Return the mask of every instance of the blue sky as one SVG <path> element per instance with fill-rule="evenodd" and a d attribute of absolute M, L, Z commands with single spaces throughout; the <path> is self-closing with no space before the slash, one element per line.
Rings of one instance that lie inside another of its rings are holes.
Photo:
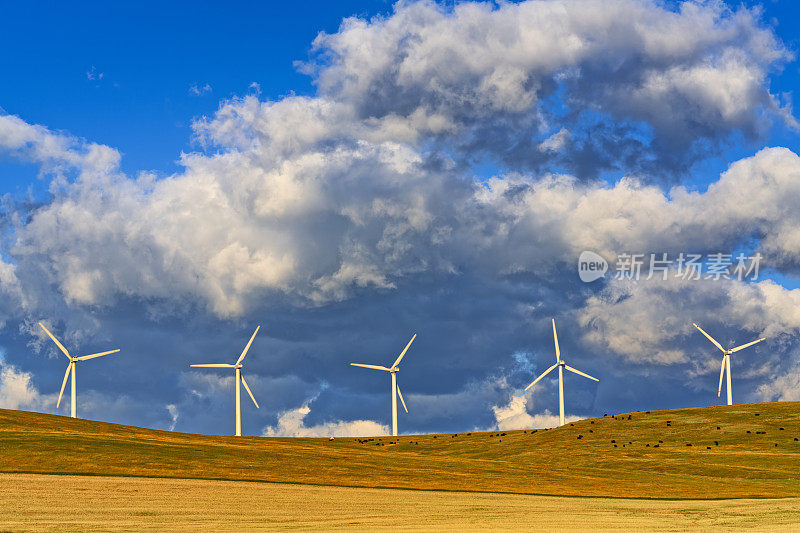
<path fill-rule="evenodd" d="M 177 171 L 175 162 L 180 151 L 196 150 L 190 125 L 197 116 L 214 114 L 221 100 L 250 93 L 252 83 L 258 83 L 263 99 L 276 99 L 288 94 L 310 95 L 315 92 L 311 77 L 298 72 L 293 63 L 307 60 L 310 44 L 320 31 L 335 32 L 344 17 L 370 17 L 391 12 L 391 1 L 359 1 L 290 3 L 245 1 L 224 4 L 184 2 L 143 2 L 135 5 L 86 2 L 74 6 L 52 1 L 46 6 L 17 3 L 5 5 L 0 44 L 17 52 L 0 58 L 0 66 L 8 82 L 0 87 L 0 106 L 7 113 L 25 117 L 28 121 L 118 148 L 124 155 L 123 168 L 132 174 L 146 169 L 166 174 Z M 789 50 L 800 50 L 800 9 L 793 1 L 746 2 L 763 10 L 764 23 L 770 24 Z M 800 71 L 796 63 L 769 78 L 774 94 L 788 93 L 795 108 L 799 105 L 795 89 L 800 83 Z M 8 168 L 11 162 L 5 161 L 4 182 L 13 183 L 5 191 L 26 190 L 36 169 Z M 700 174 L 720 172 L 731 158 L 752 152 L 752 147 L 733 146 L 726 154 L 697 166 Z M 797 135 L 780 127 L 770 130 L 767 144 L 797 149 Z M 207 83 L 212 90 L 199 95 L 190 94 L 191 86 L 204 87 Z M 90 80 L 87 73 L 94 72 L 103 79 Z"/>
<path fill-rule="evenodd" d="M 17 53 L 4 55 L 0 62 L 6 81 L 0 89 L 1 107 L 7 113 L 26 117 L 29 121 L 115 147 L 125 154 L 123 168 L 134 173 L 145 169 L 170 174 L 177 169 L 175 162 L 181 150 L 194 150 L 190 125 L 196 116 L 213 114 L 222 99 L 251 92 L 250 84 L 258 83 L 265 98 L 277 98 L 288 93 L 312 94 L 314 90 L 310 77 L 297 72 L 292 63 L 306 59 L 310 43 L 320 31 L 334 32 L 344 16 L 386 13 L 392 6 L 387 2 L 316 2 L 292 3 L 246 1 L 223 4 L 187 2 L 145 2 L 134 4 L 88 2 L 72 5 L 48 1 L 47 7 L 19 2 L 5 5 L 0 37 L 3 47 Z M 32 172 L 17 171 L 10 177 L 18 188 L 26 189 Z M 213 89 L 200 95 L 189 94 L 191 86 L 204 87 L 207 83 Z M 101 79 L 89 80 L 90 72 Z"/>
<path fill-rule="evenodd" d="M 419 334 L 399 378 L 411 412 L 400 419 L 401 431 L 444 431 L 549 424 L 557 407 L 554 384 L 546 380 L 529 395 L 521 391 L 552 360 L 551 316 L 561 323 L 564 356 L 602 382 L 567 381 L 569 415 L 716 404 L 716 353 L 690 326 L 700 320 L 730 343 L 766 335 L 771 340 L 735 362 L 735 400 L 800 400 L 799 324 L 792 308 L 798 302 L 797 200 L 800 10 L 793 2 L 704 3 L 555 0 L 515 4 L 348 2 L 269 3 L 265 2 L 5 5 L 0 20 L 0 73 L 0 193 L 4 193 L 0 280 L 3 355 L 0 406 L 52 412 L 64 365 L 34 324 L 43 319 L 80 351 L 120 346 L 122 355 L 79 370 L 79 406 L 85 417 L 184 431 L 229 433 L 233 383 L 221 373 L 189 371 L 188 363 L 236 356 L 256 325 L 263 325 L 248 361 L 248 379 L 263 408 L 245 407 L 246 434 L 327 434 L 333 431 L 371 431 L 388 423 L 388 378 L 348 368 L 350 360 L 387 365 L 415 331 Z M 588 248 L 611 260 L 619 253 L 761 251 L 764 273 L 757 282 L 581 283 L 574 272 L 577 254 Z"/>

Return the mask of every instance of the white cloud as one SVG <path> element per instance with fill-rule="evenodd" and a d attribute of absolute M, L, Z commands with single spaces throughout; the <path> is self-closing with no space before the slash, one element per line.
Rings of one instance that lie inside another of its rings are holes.
<path fill-rule="evenodd" d="M 203 307 L 222 317 L 239 317 L 254 305 L 284 294 L 298 305 L 319 305 L 348 298 L 359 290 L 393 291 L 403 278 L 421 272 L 453 274 L 467 268 L 491 279 L 520 271 L 551 277 L 558 262 L 573 264 L 581 250 L 594 250 L 611 260 L 619 251 L 725 251 L 759 234 L 765 256 L 773 265 L 799 268 L 800 216 L 800 158 L 788 149 L 769 148 L 733 164 L 704 194 L 677 187 L 668 192 L 627 177 L 612 185 L 585 183 L 565 175 L 524 176 L 513 174 L 495 177 L 482 184 L 462 180 L 446 170 L 431 170 L 420 153 L 404 143 L 359 141 L 356 145 L 309 149 L 318 137 L 313 127 L 305 132 L 288 123 L 274 131 L 288 136 L 267 147 L 259 143 L 210 156 L 195 154 L 183 156 L 184 172 L 157 181 L 145 174 L 134 180 L 117 173 L 118 152 L 27 124 L 15 117 L 0 117 L 0 144 L 42 161 L 63 160 L 79 170 L 76 181 L 58 188 L 52 202 L 37 209 L 16 227 L 11 252 L 17 265 L 5 265 L 0 276 L 3 288 L 33 309 L 49 300 L 47 285 L 55 286 L 69 305 L 111 305 L 119 296 Z M 327 129 L 330 111 L 315 100 L 296 99 L 265 107 L 249 97 L 220 111 L 220 117 L 238 117 L 212 126 L 216 136 L 249 131 L 240 121 L 259 127 L 277 111 L 284 121 L 315 108 Z M 680 357 L 664 352 L 658 358 Z"/>
<path fill-rule="evenodd" d="M 37 389 L 32 383 L 32 377 L 30 373 L 18 370 L 16 367 L 0 360 L 0 408 L 9 409 L 37 409 L 41 404 L 42 400 Z"/>
<path fill-rule="evenodd" d="M 551 151 L 556 152 L 562 150 L 570 140 L 571 136 L 570 131 L 563 127 L 562 129 L 550 136 L 539 144 L 538 149 L 543 152 Z"/>
<path fill-rule="evenodd" d="M 724 252 L 746 243 L 753 237 L 760 237 L 766 265 L 800 269 L 800 203 L 800 157 L 787 148 L 766 148 L 752 156 L 733 163 L 705 192 L 692 191 L 679 185 L 666 192 L 657 186 L 644 184 L 636 178 L 626 177 L 611 185 L 581 182 L 570 176 L 558 175 L 530 178 L 512 175 L 492 178 L 474 196 L 486 215 L 485 224 L 494 224 L 490 256 L 506 263 L 508 270 L 535 271 L 553 266 L 551 261 L 540 261 L 543 251 L 553 259 L 574 263 L 582 250 L 595 250 L 612 263 L 619 252 Z"/>
<path fill-rule="evenodd" d="M 791 56 L 768 29 L 759 24 L 757 11 L 732 10 L 721 2 L 683 2 L 672 12 L 662 2 L 625 0 L 552 0 L 500 4 L 463 2 L 450 9 L 430 1 L 398 3 L 390 16 L 365 20 L 354 17 L 345 20 L 335 34 L 320 34 L 313 45 L 322 59 L 307 66 L 307 71 L 315 73 L 322 95 L 355 105 L 359 116 L 411 121 L 411 116 L 438 116 L 453 131 L 484 127 L 488 122 L 497 128 L 538 129 L 545 123 L 543 102 L 561 87 L 565 90 L 565 104 L 571 108 L 590 109 L 610 114 L 619 120 L 630 119 L 648 121 L 658 134 L 677 142 L 690 131 L 696 136 L 714 137 L 739 128 L 751 134 L 761 130 L 764 113 L 780 114 L 768 90 L 767 71 Z M 415 126 L 427 135 L 437 133 L 415 118 Z"/>
<path fill-rule="evenodd" d="M 650 280 L 637 282 L 614 280 L 600 294 L 589 298 L 584 308 L 577 312 L 578 320 L 588 331 L 584 336 L 585 340 L 635 363 L 668 365 L 688 362 L 696 356 L 687 351 L 683 341 L 687 336 L 700 334 L 692 327 L 692 322 L 698 323 L 713 335 L 713 328 L 735 326 L 739 332 L 735 338 L 718 340 L 738 345 L 762 336 L 774 341 L 800 334 L 800 289 L 786 289 L 770 280 L 752 283 L 729 280 L 685 280 L 671 276 L 665 281 L 655 277 Z M 716 359 L 703 367 L 710 373 L 720 365 Z"/>
<path fill-rule="evenodd" d="M 528 402 L 533 398 L 533 390 L 527 392 L 517 393 L 512 396 L 508 404 L 500 406 L 496 405 L 492 407 L 496 420 L 496 427 L 492 429 L 503 430 L 534 429 L 538 429 L 558 427 L 560 423 L 559 416 L 551 414 L 550 410 L 545 410 L 543 413 L 531 415 L 528 411 Z M 565 415 L 565 423 L 573 422 L 581 419 L 581 417 L 570 415 Z"/>
<path fill-rule="evenodd" d="M 201 96 L 212 92 L 212 87 L 207 83 L 203 85 L 192 84 L 189 89 L 189 94 L 193 96 Z"/>
<path fill-rule="evenodd" d="M 120 158 L 119 152 L 106 146 L 87 142 L 65 133 L 54 132 L 40 125 L 32 125 L 15 116 L 0 114 L 0 152 L 4 152 L 41 165 L 44 171 L 59 174 L 69 169 L 78 169 L 87 180 L 103 176 L 117 170 Z M 56 184 L 64 184 L 61 180 Z"/>
<path fill-rule="evenodd" d="M 795 367 L 789 372 L 782 375 L 776 376 L 770 381 L 759 386 L 755 394 L 759 401 L 800 401 L 800 368 Z"/>
<path fill-rule="evenodd" d="M 298 408 L 289 410 L 279 414 L 277 426 L 268 426 L 263 429 L 262 436 L 269 437 L 361 437 L 384 435 L 390 434 L 389 427 L 376 422 L 368 420 L 338 421 L 315 425 L 310 427 L 305 425 L 304 419 L 310 412 L 310 400 Z"/>
<path fill-rule="evenodd" d="M 166 408 L 171 418 L 171 422 L 168 429 L 170 431 L 174 431 L 179 418 L 179 412 L 178 407 L 174 404 L 167 404 Z"/>

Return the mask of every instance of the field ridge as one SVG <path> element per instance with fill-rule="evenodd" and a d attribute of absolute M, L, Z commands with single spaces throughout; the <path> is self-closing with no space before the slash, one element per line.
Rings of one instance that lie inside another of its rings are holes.
<path fill-rule="evenodd" d="M 156 430 L 29 412 L 0 409 L 0 472 L 250 481 L 328 486 L 509 493 L 516 494 L 656 499 L 714 499 L 800 497 L 800 402 L 781 402 L 637 412 L 582 420 L 556 429 L 479 432 L 365 438 L 280 438 L 212 436 Z"/>

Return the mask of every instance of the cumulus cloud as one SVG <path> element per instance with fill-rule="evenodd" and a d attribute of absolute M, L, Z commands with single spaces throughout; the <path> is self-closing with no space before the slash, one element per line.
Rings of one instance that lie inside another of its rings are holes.
<path fill-rule="evenodd" d="M 752 156 L 733 163 L 705 192 L 694 191 L 680 185 L 665 191 L 657 186 L 644 184 L 635 177 L 626 177 L 611 185 L 600 183 L 583 183 L 568 175 L 550 175 L 538 179 L 513 175 L 492 178 L 474 196 L 487 212 L 497 215 L 484 221 L 496 223 L 493 242 L 498 244 L 491 256 L 506 262 L 509 268 L 530 269 L 543 249 L 559 261 L 574 262 L 582 250 L 594 250 L 611 262 L 621 252 L 655 253 L 660 252 L 728 252 L 757 238 L 768 265 L 791 270 L 800 265 L 796 242 L 800 213 L 794 200 L 800 195 L 800 158 L 787 148 L 766 148 Z"/>
<path fill-rule="evenodd" d="M 390 434 L 389 427 L 369 420 L 338 421 L 315 425 L 310 427 L 305 425 L 305 418 L 311 411 L 309 400 L 300 407 L 279 414 L 277 424 L 273 426 L 268 426 L 263 429 L 262 436 L 269 437 L 366 437 Z"/>
<path fill-rule="evenodd" d="M 695 354 L 688 351 L 683 339 L 690 335 L 700 336 L 691 323 L 696 322 L 725 345 L 736 346 L 762 336 L 777 344 L 782 340 L 795 337 L 800 333 L 800 289 L 786 289 L 770 280 L 752 283 L 729 280 L 688 280 L 672 276 L 666 280 L 656 277 L 640 282 L 615 280 L 597 295 L 589 298 L 585 306 L 577 312 L 578 321 L 585 327 L 585 339 L 633 363 L 667 365 L 688 362 Z M 726 335 L 716 337 L 713 325 Z M 730 331 L 734 325 L 738 333 Z"/>
<path fill-rule="evenodd" d="M 392 14 L 367 20 L 356 17 L 346 19 L 335 34 L 320 33 L 313 45 L 318 56 L 305 69 L 315 75 L 322 96 L 352 105 L 358 118 L 389 126 L 385 131 L 407 131 L 406 139 L 445 135 L 450 146 L 487 152 L 510 163 L 541 163 L 543 153 L 535 149 L 547 124 L 554 120 L 579 124 L 596 113 L 608 115 L 619 123 L 630 121 L 646 124 L 655 136 L 652 146 L 662 157 L 679 147 L 684 154 L 691 140 L 725 138 L 734 130 L 754 136 L 764 129 L 766 118 L 783 113 L 768 89 L 767 73 L 791 57 L 788 52 L 758 20 L 758 12 L 741 8 L 734 11 L 721 2 L 681 2 L 675 11 L 656 1 L 551 0 L 501 4 L 464 2 L 450 9 L 429 1 L 397 3 Z M 569 119 L 552 111 L 554 97 L 567 107 Z M 592 143 L 588 134 L 582 142 Z M 595 137 L 603 132 L 594 127 Z"/>
<path fill-rule="evenodd" d="M 30 373 L 20 370 L 14 366 L 5 362 L 0 358 L 0 408 L 9 409 L 18 409 L 35 410 L 41 407 L 43 400 L 38 391 L 32 382 L 32 377 Z"/>
<path fill-rule="evenodd" d="M 736 163 L 702 194 L 677 186 L 668 192 L 627 177 L 612 185 L 585 183 L 565 175 L 526 176 L 508 175 L 491 178 L 484 186 L 459 180 L 447 170 L 431 170 L 414 149 L 398 143 L 362 143 L 354 146 L 306 152 L 283 159 L 263 161 L 260 147 L 210 156 L 184 155 L 185 173 L 158 180 L 146 175 L 133 179 L 117 174 L 82 173 L 75 183 L 57 192 L 52 202 L 35 211 L 27 223 L 17 228 L 12 251 L 16 259 L 59 288 L 69 303 L 96 306 L 120 296 L 195 302 L 220 316 L 240 316 L 257 300 L 280 294 L 311 305 L 342 300 L 360 288 L 391 290 L 401 278 L 422 271 L 457 272 L 468 264 L 491 276 L 523 271 L 546 274 L 555 264 L 539 260 L 543 251 L 558 261 L 571 262 L 585 248 L 609 257 L 621 250 L 655 251 L 729 249 L 760 234 L 765 255 L 782 267 L 800 264 L 793 238 L 800 216 L 796 203 L 800 158 L 787 149 L 767 149 Z M 59 136 L 42 128 L 30 126 L 40 137 Z M 75 149 L 59 150 L 73 155 Z"/>
<path fill-rule="evenodd" d="M 69 170 L 80 170 L 87 178 L 116 171 L 120 158 L 119 152 L 106 146 L 84 141 L 67 133 L 55 132 L 43 126 L 29 124 L 17 116 L 0 114 L 0 153 L 5 153 L 41 165 L 43 172 L 54 173 L 58 175 Z M 59 180 L 55 184 L 63 185 L 63 181 Z"/>
<path fill-rule="evenodd" d="M 539 151 L 546 152 L 550 151 L 555 152 L 562 150 L 571 138 L 571 133 L 565 128 L 563 128 L 540 143 L 538 146 Z"/>
<path fill-rule="evenodd" d="M 514 394 L 508 404 L 500 406 L 496 405 L 492 407 L 496 420 L 496 426 L 491 429 L 502 430 L 539 429 L 558 427 L 561 421 L 558 414 L 553 415 L 547 408 L 543 413 L 531 415 L 528 411 L 528 402 L 532 399 L 533 391 Z M 581 419 L 581 417 L 565 414 L 565 423 L 573 422 Z"/>
<path fill-rule="evenodd" d="M 791 372 L 781 375 L 775 376 L 774 379 L 759 386 L 755 394 L 756 398 L 760 401 L 800 401 L 800 369 L 795 367 Z"/>

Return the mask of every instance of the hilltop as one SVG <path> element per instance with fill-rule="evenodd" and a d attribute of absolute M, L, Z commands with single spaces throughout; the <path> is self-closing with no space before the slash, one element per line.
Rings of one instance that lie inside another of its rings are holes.
<path fill-rule="evenodd" d="M 658 498 L 723 498 L 800 496 L 800 402 L 783 402 L 630 413 L 582 420 L 557 429 L 483 432 L 392 437 L 319 439 L 209 436 L 161 431 L 20 411 L 0 410 L 0 472 L 182 478 L 274 482 L 356 487 L 382 487 L 553 495 Z"/>

